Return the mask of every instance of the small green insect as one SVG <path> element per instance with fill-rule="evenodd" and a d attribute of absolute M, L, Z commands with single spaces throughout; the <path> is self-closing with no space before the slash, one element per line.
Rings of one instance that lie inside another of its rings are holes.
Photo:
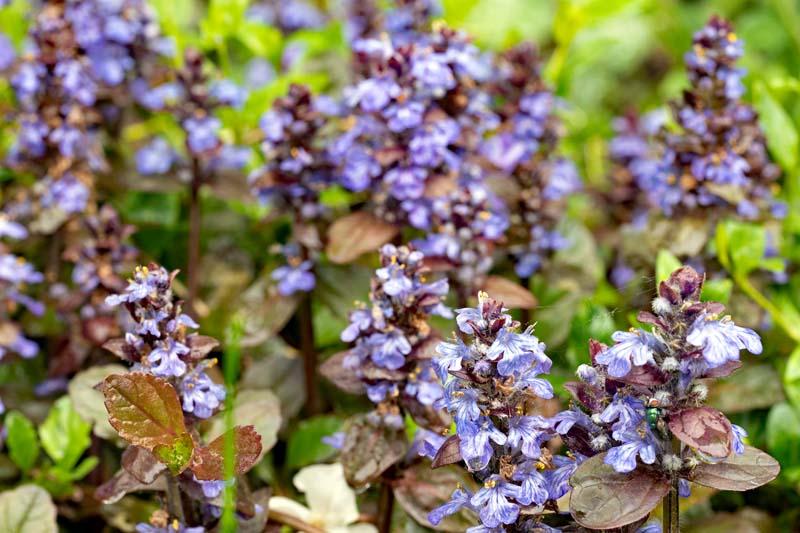
<path fill-rule="evenodd" d="M 659 422 L 661 419 L 663 411 L 661 404 L 657 398 L 649 398 L 646 409 L 646 419 L 651 430 L 656 431 L 659 429 Z"/>
<path fill-rule="evenodd" d="M 646 410 L 646 417 L 649 427 L 655 432 L 658 428 L 658 423 L 661 417 L 662 409 L 658 407 L 648 407 Z"/>

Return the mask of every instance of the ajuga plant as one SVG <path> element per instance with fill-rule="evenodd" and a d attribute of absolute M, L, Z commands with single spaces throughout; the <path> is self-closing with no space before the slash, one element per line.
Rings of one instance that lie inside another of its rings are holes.
<path fill-rule="evenodd" d="M 350 191 L 363 192 L 367 210 L 389 224 L 427 229 L 431 226 L 431 197 L 460 183 L 473 181 L 477 177 L 470 167 L 476 165 L 477 143 L 497 121 L 489 107 L 488 95 L 478 85 L 490 75 L 490 65 L 463 33 L 442 26 L 404 46 L 397 46 L 388 39 L 365 39 L 354 43 L 355 61 L 366 76 L 344 92 L 349 111 L 341 122 L 343 131 L 329 148 L 331 159 L 337 163 L 336 174 L 338 182 Z"/>
<path fill-rule="evenodd" d="M 633 159 L 631 171 L 652 207 L 670 217 L 701 212 L 712 218 L 722 213 L 734 213 L 743 218 L 751 219 L 770 211 L 779 215 L 785 208 L 774 200 L 773 193 L 779 173 L 777 166 L 770 162 L 756 112 L 740 100 L 745 91 L 741 80 L 745 71 L 735 65 L 743 53 L 743 43 L 726 20 L 715 16 L 694 36 L 692 50 L 684 57 L 691 89 L 684 91 L 682 100 L 671 104 L 675 128 L 663 128 L 655 138 L 658 153 L 655 165 L 636 164 L 639 158 Z"/>
<path fill-rule="evenodd" d="M 126 82 L 145 60 L 164 48 L 164 41 L 152 37 L 157 32 L 152 15 L 142 0 L 134 0 L 106 3 L 95 0 L 70 1 L 47 0 L 34 10 L 35 20 L 29 32 L 31 49 L 15 62 L 9 57 L 0 58 L 0 67 L 8 67 L 8 75 L 18 103 L 17 124 L 17 139 L 7 158 L 13 169 L 33 174 L 39 181 L 33 189 L 38 208 L 44 212 L 35 226 L 35 230 L 49 232 L 57 229 L 66 217 L 85 210 L 92 194 L 95 173 L 108 169 L 100 138 L 102 128 L 112 123 L 119 114 L 118 102 L 127 94 Z M 4 50 L 5 57 L 13 53 L 13 49 Z"/>
<path fill-rule="evenodd" d="M 524 280 L 536 273 L 550 254 L 566 245 L 566 241 L 555 228 L 564 215 L 566 197 L 582 188 L 575 164 L 558 154 L 559 142 L 564 133 L 562 125 L 556 114 L 557 100 L 540 75 L 540 60 L 534 45 L 523 43 L 499 55 L 496 60 L 495 73 L 490 88 L 494 101 L 494 109 L 501 121 L 497 133 L 483 143 L 481 150 L 489 164 L 492 173 L 499 174 L 499 179 L 509 176 L 506 201 L 509 209 L 510 224 L 508 249 L 513 259 L 517 275 Z"/>
<path fill-rule="evenodd" d="M 456 487 L 450 501 L 430 512 L 428 520 L 437 525 L 447 516 L 466 508 L 479 515 L 480 525 L 470 528 L 469 532 L 504 531 L 552 531 L 543 519 L 560 519 L 557 500 L 569 491 L 569 477 L 584 458 L 580 453 L 555 457 L 545 445 L 556 434 L 549 419 L 535 413 L 534 404 L 537 398 L 553 398 L 553 387 L 542 375 L 549 373 L 552 363 L 545 353 L 545 345 L 534 336 L 532 326 L 523 330 L 520 322 L 514 321 L 500 302 L 480 292 L 477 307 L 457 309 L 458 336 L 438 345 L 434 363 L 445 392 L 440 402 L 454 418 L 456 432 L 440 444 L 433 461 L 433 468 L 455 463 L 462 464 L 479 486 L 474 492 L 465 486 Z"/>
<path fill-rule="evenodd" d="M 26 259 L 11 252 L 10 246 L 6 243 L 0 243 L 0 297 L 2 301 L 2 310 L 0 314 L 0 362 L 5 363 L 10 361 L 15 355 L 27 359 L 34 357 L 40 351 L 37 343 L 25 336 L 17 319 L 24 309 L 37 316 L 44 314 L 44 306 L 38 301 L 25 294 L 28 285 L 41 283 L 45 277 Z M 10 219 L 4 213 L 0 215 L 0 239 L 22 240 L 28 236 L 28 231 L 24 226 Z M 0 399 L 0 415 L 6 410 L 1 399 Z"/>
<path fill-rule="evenodd" d="M 316 285 L 315 265 L 321 254 L 332 217 L 330 210 L 321 200 L 321 193 L 333 183 L 332 167 L 325 151 L 323 135 L 331 110 L 325 107 L 325 99 L 314 98 L 308 87 L 292 83 L 286 96 L 276 99 L 272 108 L 261 117 L 260 128 L 263 135 L 262 153 L 265 163 L 251 172 L 249 179 L 253 192 L 263 202 L 271 206 L 274 216 L 287 215 L 291 217 L 291 235 L 288 242 L 274 247 L 284 256 L 286 263 L 271 272 L 279 293 L 285 297 L 310 293 Z M 301 344 L 304 359 L 308 410 L 315 413 L 319 408 L 315 370 L 318 365 L 313 341 L 314 333 L 310 294 L 300 300 Z"/>
<path fill-rule="evenodd" d="M 275 270 L 273 277 L 278 283 L 278 290 L 284 296 L 311 291 L 316 284 L 312 266 L 322 250 L 323 242 L 331 215 L 330 210 L 320 200 L 320 195 L 332 182 L 332 166 L 327 159 L 321 139 L 321 133 L 327 122 L 327 116 L 317 107 L 317 101 L 306 86 L 292 84 L 286 96 L 276 100 L 272 109 L 261 118 L 260 124 L 263 135 L 262 150 L 265 164 L 252 171 L 249 180 L 254 193 L 263 202 L 273 207 L 275 212 L 290 214 L 292 221 L 292 235 L 289 244 L 281 247 L 288 264 Z"/>
<path fill-rule="evenodd" d="M 350 312 L 350 325 L 341 333 L 341 339 L 353 347 L 327 360 L 320 371 L 344 391 L 366 394 L 376 407 L 365 416 L 352 420 L 343 437 L 341 448 L 341 459 L 349 484 L 363 486 L 382 477 L 391 478 L 402 465 L 406 452 L 405 420 L 408 415 L 424 430 L 422 434 L 439 434 L 450 425 L 449 417 L 434 405 L 442 398 L 443 391 L 430 360 L 439 337 L 428 322 L 432 315 L 448 317 L 453 315 L 443 302 L 448 292 L 447 279 L 427 282 L 423 254 L 409 247 L 386 244 L 380 251 L 381 267 L 377 269 L 371 283 L 370 303 Z M 369 468 L 362 464 L 367 458 L 365 447 L 378 446 L 383 456 L 378 463 Z M 380 515 L 382 521 L 390 519 L 391 507 L 383 503 Z M 390 493 L 389 482 L 385 481 L 386 490 Z"/>
<path fill-rule="evenodd" d="M 91 356 L 93 350 L 100 347 L 107 341 L 120 335 L 125 320 L 119 311 L 105 302 L 108 296 L 124 290 L 126 286 L 125 278 L 132 270 L 138 250 L 127 241 L 136 229 L 132 226 L 122 223 L 118 214 L 112 206 L 106 203 L 97 213 L 83 217 L 84 232 L 75 232 L 73 241 L 68 245 L 62 257 L 72 265 L 71 286 L 58 284 L 51 287 L 50 293 L 57 301 L 57 310 L 68 326 L 66 338 L 49 360 L 49 378 L 65 377 L 80 369 Z"/>
<path fill-rule="evenodd" d="M 480 179 L 456 188 L 445 195 L 432 198 L 430 204 L 431 230 L 422 237 L 413 241 L 419 250 L 423 252 L 431 268 L 444 271 L 452 281 L 459 305 L 465 305 L 472 290 L 485 286 L 488 273 L 494 264 L 493 257 L 495 248 L 503 239 L 509 224 L 507 207 Z"/>
<path fill-rule="evenodd" d="M 157 135 L 141 148 L 136 155 L 136 165 L 140 175 L 165 174 L 173 170 L 182 171 L 189 174 L 189 229 L 187 263 L 189 304 L 197 294 L 199 281 L 201 216 L 200 189 L 222 171 L 239 171 L 247 164 L 251 156 L 250 148 L 233 144 L 222 136 L 222 121 L 214 115 L 215 110 L 223 106 L 238 107 L 244 103 L 246 92 L 233 82 L 223 79 L 209 80 L 209 63 L 199 51 L 189 48 L 184 53 L 183 67 L 177 70 L 166 66 L 153 70 L 147 78 L 138 78 L 133 88 L 136 99 L 145 108 L 154 112 L 166 111 L 177 121 L 184 135 L 185 144 L 183 157 L 163 138 Z"/>
<path fill-rule="evenodd" d="M 610 529 L 642 522 L 663 498 L 665 531 L 678 532 L 679 496 L 688 496 L 691 482 L 721 490 L 749 490 L 771 481 L 779 472 L 779 464 L 767 454 L 744 443 L 745 430 L 730 422 L 723 413 L 705 405 L 708 389 L 707 380 L 727 376 L 740 367 L 740 351 L 744 349 L 756 355 L 762 351 L 761 339 L 754 331 L 735 325 L 720 303 L 699 300 L 704 278 L 689 267 L 682 267 L 660 284 L 651 311 L 639 312 L 638 321 L 647 327 L 613 333 L 615 345 L 608 347 L 593 341 L 590 346 L 591 364 L 579 366 L 577 373 L 580 381 L 566 385 L 573 396 L 571 408 L 553 417 L 554 427 L 574 454 L 588 457 L 572 476 L 571 512 L 578 523 L 591 529 Z"/>
<path fill-rule="evenodd" d="M 124 305 L 130 315 L 131 325 L 124 338 L 108 341 L 104 346 L 132 366 L 132 372 L 108 376 L 99 386 L 104 395 L 111 425 L 131 446 L 123 453 L 122 470 L 97 490 L 99 497 L 106 502 L 116 501 L 130 491 L 138 489 L 166 490 L 167 511 L 154 514 L 152 525 L 164 527 L 174 522 L 175 526 L 210 526 L 219 517 L 220 495 L 226 478 L 243 474 L 254 465 L 261 453 L 261 439 L 252 426 L 237 426 L 206 445 L 202 443 L 197 426 L 199 422 L 210 417 L 217 411 L 226 395 L 226 389 L 212 380 L 208 372 L 217 360 L 205 358 L 218 343 L 213 338 L 191 333 L 198 325 L 181 310 L 181 302 L 174 300 L 171 287 L 177 271 L 171 273 L 156 264 L 136 268 L 133 278 L 123 292 L 107 296 L 106 303 L 111 306 Z M 226 449 L 234 456 L 225 458 Z"/>

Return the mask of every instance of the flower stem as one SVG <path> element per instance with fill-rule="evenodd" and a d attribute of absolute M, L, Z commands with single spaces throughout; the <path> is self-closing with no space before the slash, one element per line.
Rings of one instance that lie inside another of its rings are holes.
<path fill-rule="evenodd" d="M 187 264 L 188 292 L 188 299 L 189 305 L 193 308 L 198 293 L 200 260 L 200 248 L 202 216 L 199 193 L 203 182 L 203 178 L 199 160 L 193 157 L 192 164 L 192 180 L 190 186 L 189 221 L 189 230 Z"/>
<path fill-rule="evenodd" d="M 314 344 L 314 331 L 311 292 L 302 299 L 300 304 L 298 318 L 300 326 L 300 341 L 301 351 L 303 358 L 305 383 L 307 398 L 306 408 L 309 415 L 319 414 L 322 410 L 321 400 L 318 389 L 316 372 L 318 364 L 318 359 Z"/>
<path fill-rule="evenodd" d="M 800 343 L 800 333 L 784 316 L 780 309 L 757 289 L 751 282 L 747 276 L 739 275 L 734 275 L 733 278 L 736 283 L 744 293 L 769 314 L 776 324 L 792 339 L 796 342 Z"/>
<path fill-rule="evenodd" d="M 389 480 L 384 479 L 380 489 L 378 508 L 378 528 L 380 533 L 390 533 L 391 529 L 392 519 L 394 504 L 394 496 L 393 489 Z"/>
<path fill-rule="evenodd" d="M 663 500 L 663 513 L 664 527 L 663 529 L 664 533 L 680 533 L 679 522 L 679 502 L 678 485 L 679 479 L 677 476 L 673 476 L 670 489 L 668 493 Z"/>
<path fill-rule="evenodd" d="M 180 523 L 185 523 L 185 518 L 181 496 L 177 478 L 171 475 L 166 475 L 166 481 L 167 485 L 166 498 L 168 512 L 171 518 L 176 518 Z"/>

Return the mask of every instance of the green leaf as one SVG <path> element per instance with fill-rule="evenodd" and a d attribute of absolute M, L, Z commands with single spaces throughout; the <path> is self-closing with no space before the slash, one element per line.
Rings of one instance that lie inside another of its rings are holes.
<path fill-rule="evenodd" d="M 24 485 L 12 490 L 0 493 L 0 531 L 11 533 L 56 533 L 58 529 L 56 522 L 57 510 L 48 493 L 40 487 L 35 485 Z"/>
<path fill-rule="evenodd" d="M 105 404 L 109 414 L 109 421 L 122 438 L 133 444 L 150 450 L 175 473 L 179 473 L 187 467 L 192 455 L 193 441 L 186 429 L 182 408 L 176 391 L 168 381 L 149 374 L 136 372 L 123 375 L 110 375 L 103 381 L 100 388 L 105 397 Z"/>
<path fill-rule="evenodd" d="M 792 120 L 787 112 L 773 96 L 763 82 L 757 81 L 754 85 L 754 105 L 760 116 L 760 122 L 767 138 L 769 151 L 787 173 L 793 173 L 797 167 L 798 161 L 798 132 Z"/>
<path fill-rule="evenodd" d="M 680 260 L 669 251 L 663 249 L 658 251 L 656 262 L 656 288 L 662 281 L 666 281 L 673 272 L 682 266 Z"/>
<path fill-rule="evenodd" d="M 156 458 L 167 467 L 173 475 L 177 475 L 184 471 L 188 466 L 192 459 L 194 450 L 194 443 L 191 437 L 188 433 L 184 433 L 172 441 L 167 444 L 160 444 L 155 446 L 152 451 Z"/>
<path fill-rule="evenodd" d="M 139 225 L 153 225 L 171 228 L 175 226 L 179 218 L 180 212 L 180 196 L 176 193 L 166 193 L 131 191 L 126 196 L 122 208 L 122 214 L 127 221 Z"/>
<path fill-rule="evenodd" d="M 322 438 L 331 435 L 340 429 L 343 421 L 333 416 L 318 416 L 300 422 L 290 436 L 287 445 L 287 468 L 294 469 L 323 461 L 327 459 L 335 452 L 334 448 L 323 442 Z"/>
<path fill-rule="evenodd" d="M 745 276 L 762 265 L 766 246 L 766 232 L 763 227 L 755 224 L 736 221 L 726 221 L 718 226 L 716 238 L 717 251 L 722 264 L 736 275 Z"/>
<path fill-rule="evenodd" d="M 75 410 L 69 397 L 65 396 L 55 402 L 43 424 L 39 428 L 39 434 L 43 447 L 52 460 L 59 466 L 69 471 L 77 464 L 78 460 L 91 443 L 90 435 L 91 425 L 84 421 Z"/>
<path fill-rule="evenodd" d="M 770 452 L 786 469 L 800 465 L 800 448 L 797 444 L 800 440 L 800 414 L 788 403 L 784 402 L 773 406 L 768 415 L 766 433 L 767 445 Z"/>
<path fill-rule="evenodd" d="M 720 279 L 710 279 L 705 281 L 702 288 L 701 299 L 704 301 L 713 301 L 727 304 L 731 295 L 733 287 L 733 281 L 727 278 Z"/>
<path fill-rule="evenodd" d="M 9 450 L 10 457 L 19 468 L 24 472 L 28 472 L 34 465 L 39 454 L 40 446 L 33 423 L 19 411 L 10 411 L 5 418 L 5 426 L 8 434 L 6 443 Z"/>
<path fill-rule="evenodd" d="M 69 473 L 69 477 L 71 481 L 77 481 L 82 479 L 95 469 L 99 462 L 99 458 L 92 456 L 86 458 L 82 461 Z"/>
<path fill-rule="evenodd" d="M 240 26 L 235 35 L 238 40 L 242 42 L 254 55 L 267 58 L 274 56 L 280 48 L 282 36 L 280 32 L 277 28 L 265 25 L 255 21 L 249 20 L 245 20 Z"/>

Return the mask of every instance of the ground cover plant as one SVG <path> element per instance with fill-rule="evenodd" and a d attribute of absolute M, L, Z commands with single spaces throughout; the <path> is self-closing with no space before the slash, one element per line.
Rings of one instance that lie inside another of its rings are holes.
<path fill-rule="evenodd" d="M 790 1 L 494 0 L 0 0 L 0 532 L 113 531 L 164 532 L 563 532 L 794 531 L 800 529 L 800 259 L 799 106 L 800 8 Z"/>

